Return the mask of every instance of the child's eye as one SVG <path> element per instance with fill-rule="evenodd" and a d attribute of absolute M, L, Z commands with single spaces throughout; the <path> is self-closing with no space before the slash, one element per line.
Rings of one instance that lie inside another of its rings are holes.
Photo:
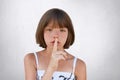
<path fill-rule="evenodd" d="M 66 30 L 64 29 L 60 29 L 61 32 L 66 32 Z"/>
<path fill-rule="evenodd" d="M 52 31 L 52 29 L 46 29 L 46 31 Z"/>

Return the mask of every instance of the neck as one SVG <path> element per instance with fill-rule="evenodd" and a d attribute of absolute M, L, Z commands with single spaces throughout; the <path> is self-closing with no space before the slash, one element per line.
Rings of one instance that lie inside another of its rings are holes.
<path fill-rule="evenodd" d="M 45 51 L 45 53 L 50 54 L 52 54 L 52 49 L 50 48 L 46 48 Z"/>

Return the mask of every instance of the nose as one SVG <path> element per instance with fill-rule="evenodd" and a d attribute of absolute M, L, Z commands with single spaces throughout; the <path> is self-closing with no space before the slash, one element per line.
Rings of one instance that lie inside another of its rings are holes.
<path fill-rule="evenodd" d="M 59 30 L 54 30 L 53 32 L 53 36 L 54 38 L 58 38 L 59 36 Z"/>

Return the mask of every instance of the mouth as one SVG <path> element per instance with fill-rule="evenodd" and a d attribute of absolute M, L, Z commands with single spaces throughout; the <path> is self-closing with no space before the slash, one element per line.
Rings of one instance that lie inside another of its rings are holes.
<path fill-rule="evenodd" d="M 50 42 L 54 44 L 56 42 L 54 41 Z M 57 45 L 58 44 L 61 42 L 57 41 Z"/>

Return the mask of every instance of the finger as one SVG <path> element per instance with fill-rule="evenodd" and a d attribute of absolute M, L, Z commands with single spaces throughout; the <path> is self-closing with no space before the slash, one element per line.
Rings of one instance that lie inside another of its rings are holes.
<path fill-rule="evenodd" d="M 57 45 L 58 39 L 56 37 L 53 47 L 53 52 L 56 52 L 57 50 Z"/>
<path fill-rule="evenodd" d="M 59 51 L 55 54 L 61 55 L 65 58 L 67 58 L 67 53 L 63 51 Z"/>
<path fill-rule="evenodd" d="M 61 56 L 58 57 L 58 60 L 66 60 L 66 58 L 65 57 L 61 55 Z"/>

